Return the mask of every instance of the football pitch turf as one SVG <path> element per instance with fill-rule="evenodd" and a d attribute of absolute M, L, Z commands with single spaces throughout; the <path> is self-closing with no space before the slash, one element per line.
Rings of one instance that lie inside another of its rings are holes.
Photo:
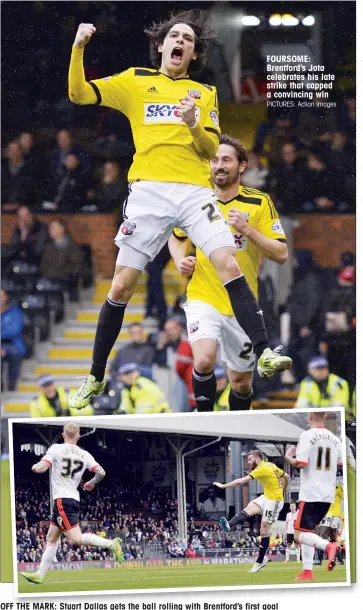
<path fill-rule="evenodd" d="M 9 460 L 0 460 L 1 468 L 1 528 L 0 532 L 1 548 L 1 560 L 0 564 L 1 572 L 1 582 L 13 582 L 12 552 L 11 525 L 10 489 L 10 483 Z"/>
<path fill-rule="evenodd" d="M 256 574 L 249 574 L 252 564 L 228 565 L 190 565 L 186 566 L 123 568 L 105 569 L 87 569 L 76 571 L 69 571 L 49 572 L 43 584 L 37 585 L 30 583 L 18 573 L 18 591 L 23 594 L 32 593 L 39 595 L 48 592 L 80 592 L 108 590 L 132 590 L 173 588 L 191 587 L 189 588 L 206 587 L 244 586 L 254 587 L 258 585 L 295 584 L 299 586 L 311 583 L 294 583 L 294 579 L 302 570 L 302 564 L 295 562 L 287 564 L 272 562 Z M 346 568 L 338 565 L 333 572 L 328 572 L 325 561 L 322 567 L 314 567 L 315 583 L 341 583 L 346 581 Z"/>

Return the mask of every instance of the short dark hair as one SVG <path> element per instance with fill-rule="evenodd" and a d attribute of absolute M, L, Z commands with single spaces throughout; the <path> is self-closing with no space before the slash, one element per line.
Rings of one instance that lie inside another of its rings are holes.
<path fill-rule="evenodd" d="M 220 144 L 225 144 L 230 146 L 234 148 L 239 163 L 245 162 L 248 163 L 248 154 L 247 150 L 238 139 L 233 138 L 223 133 L 220 139 Z"/>
<path fill-rule="evenodd" d="M 142 323 L 140 322 L 133 322 L 129 324 L 128 329 L 129 330 L 134 327 L 139 327 L 143 329 L 144 328 Z"/>
<path fill-rule="evenodd" d="M 253 455 L 253 456 L 262 460 L 264 459 L 264 455 L 262 451 L 256 449 L 249 452 L 249 455 Z"/>
<path fill-rule="evenodd" d="M 53 223 L 58 223 L 56 224 L 60 225 L 65 231 L 67 235 L 69 232 L 67 223 L 61 218 L 52 218 L 49 223 L 49 225 Z"/>
<path fill-rule="evenodd" d="M 189 72 L 196 74 L 202 70 L 206 60 L 206 52 L 209 42 L 215 38 L 215 31 L 211 25 L 211 20 L 209 14 L 205 11 L 194 9 L 177 13 L 172 13 L 168 20 L 156 23 L 155 21 L 150 28 L 144 30 L 148 37 L 150 42 L 150 59 L 152 64 L 155 68 L 159 69 L 161 65 L 161 56 L 158 50 L 158 46 L 163 43 L 166 36 L 172 27 L 179 23 L 183 23 L 189 26 L 195 32 L 195 51 L 198 55 L 197 59 L 192 62 Z"/>

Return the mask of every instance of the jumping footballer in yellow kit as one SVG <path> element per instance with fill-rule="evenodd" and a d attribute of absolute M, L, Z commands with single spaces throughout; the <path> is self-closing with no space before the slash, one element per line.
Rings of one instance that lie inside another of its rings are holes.
<path fill-rule="evenodd" d="M 248 465 L 251 470 L 250 474 L 242 478 L 223 484 L 214 481 L 214 485 L 222 489 L 245 485 L 255 478 L 263 486 L 264 490 L 263 494 L 257 498 L 249 502 L 245 509 L 235 516 L 228 522 L 225 517 L 221 517 L 220 522 L 223 529 L 228 532 L 235 526 L 248 520 L 255 515 L 262 515 L 260 531 L 261 538 L 258 556 L 250 572 L 254 573 L 265 567 L 268 561 L 266 554 L 269 546 L 271 525 L 277 521 L 284 504 L 284 492 L 288 483 L 289 475 L 273 463 L 265 461 L 263 453 L 259 450 L 253 450 L 248 455 L 247 461 Z"/>
<path fill-rule="evenodd" d="M 227 291 L 207 257 L 199 248 L 196 252 L 196 257 L 187 256 L 188 241 L 185 233 L 179 229 L 175 229 L 169 241 L 169 248 L 177 267 L 184 276 L 191 276 L 187 290 L 187 302 L 184 307 L 187 319 L 189 341 L 192 347 L 194 363 L 193 386 L 197 408 L 201 411 L 212 411 L 215 403 L 216 382 L 214 374 L 218 343 L 221 348 L 222 360 L 227 363 L 230 384 L 229 405 L 230 410 L 245 410 L 250 409 L 255 356 L 251 340 L 237 322 Z M 217 152 L 210 163 L 213 181 L 220 211 L 231 226 L 237 251 L 236 258 L 254 295 L 258 299 L 258 272 L 262 255 L 282 265 L 288 256 L 285 234 L 270 195 L 257 190 L 240 186 L 240 177 L 247 166 L 247 152 L 239 141 L 223 135 Z M 261 376 L 269 375 L 259 361 L 258 370 Z"/>
<path fill-rule="evenodd" d="M 238 323 L 244 326 L 263 369 L 271 376 L 276 370 L 290 368 L 292 360 L 275 353 L 269 348 L 266 330 L 259 306 L 236 260 L 236 249 L 230 229 L 217 206 L 210 184 L 209 161 L 217 151 L 220 135 L 216 87 L 202 84 L 190 78 L 189 73 L 201 68 L 206 49 L 213 33 L 207 12 L 190 10 L 173 16 L 163 23 L 155 24 L 146 32 L 150 41 L 150 58 L 155 68 L 131 68 L 113 76 L 86 82 L 83 64 L 84 47 L 96 33 L 94 24 L 80 24 L 72 50 L 69 74 L 69 98 L 74 103 L 106 106 L 121 112 L 129 119 L 136 149 L 133 163 L 129 172 L 130 194 L 123 208 L 123 221 L 115 240 L 119 249 L 114 276 L 108 296 L 101 310 L 96 333 L 91 372 L 70 400 L 70 406 L 80 408 L 88 404 L 92 396 L 102 393 L 105 387 L 104 377 L 107 360 L 121 329 L 126 306 L 147 263 L 155 257 L 168 240 L 175 227 L 180 227 L 209 259 L 227 290 Z"/>

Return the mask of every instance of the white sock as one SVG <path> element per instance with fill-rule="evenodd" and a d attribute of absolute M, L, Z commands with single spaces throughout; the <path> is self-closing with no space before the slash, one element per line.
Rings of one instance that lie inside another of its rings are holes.
<path fill-rule="evenodd" d="M 296 557 L 297 561 L 300 561 L 301 555 L 301 548 L 300 546 L 296 546 Z"/>
<path fill-rule="evenodd" d="M 311 532 L 304 532 L 300 534 L 300 541 L 302 545 L 307 545 L 311 547 L 317 548 L 321 550 L 325 550 L 329 543 L 329 541 L 325 539 L 322 538 L 316 534 Z"/>
<path fill-rule="evenodd" d="M 303 569 L 306 570 L 312 571 L 313 565 L 314 556 L 315 552 L 315 548 L 313 546 L 309 546 L 303 543 L 302 545 L 301 543 L 301 550 L 303 566 Z"/>
<path fill-rule="evenodd" d="M 285 556 L 286 561 L 289 561 L 290 552 L 290 548 L 288 547 L 286 547 L 286 551 Z"/>
<path fill-rule="evenodd" d="M 106 539 L 101 537 L 94 534 L 87 533 L 81 535 L 82 544 L 86 546 L 88 545 L 98 547 L 106 548 L 110 549 L 112 546 L 112 540 Z"/>
<path fill-rule="evenodd" d="M 41 562 L 39 568 L 36 573 L 38 577 L 45 577 L 49 569 L 51 564 L 55 560 L 58 544 L 59 543 L 53 544 L 47 543 L 46 548 L 42 556 Z"/>

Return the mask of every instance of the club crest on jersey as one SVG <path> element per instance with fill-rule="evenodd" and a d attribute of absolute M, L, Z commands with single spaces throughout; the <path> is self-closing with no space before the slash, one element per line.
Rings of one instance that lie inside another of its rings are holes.
<path fill-rule="evenodd" d="M 144 106 L 144 122 L 147 123 L 183 123 L 183 122 L 178 111 L 178 105 L 176 104 L 161 103 L 155 104 L 156 103 L 150 104 L 145 103 Z M 196 107 L 196 117 L 198 121 L 200 118 L 200 109 Z"/>
<path fill-rule="evenodd" d="M 201 99 L 201 92 L 197 90 L 191 89 L 189 89 L 188 92 L 189 95 L 195 99 Z"/>
<path fill-rule="evenodd" d="M 188 328 L 190 334 L 194 334 L 199 328 L 199 322 L 195 322 L 191 324 L 190 324 Z"/>
<path fill-rule="evenodd" d="M 210 110 L 210 116 L 214 124 L 214 125 L 219 126 L 219 122 L 218 113 L 216 111 L 212 110 L 211 112 Z"/>
<path fill-rule="evenodd" d="M 240 249 L 245 249 L 245 245 L 246 241 L 245 237 L 243 234 L 233 233 L 233 236 L 235 244 L 237 250 Z"/>
<path fill-rule="evenodd" d="M 121 232 L 125 235 L 132 235 L 136 228 L 136 223 L 133 223 L 125 219 L 121 226 Z"/>
<path fill-rule="evenodd" d="M 282 226 L 280 221 L 275 221 L 272 225 L 271 227 L 274 232 L 280 234 L 280 235 L 284 235 L 284 230 Z"/>

